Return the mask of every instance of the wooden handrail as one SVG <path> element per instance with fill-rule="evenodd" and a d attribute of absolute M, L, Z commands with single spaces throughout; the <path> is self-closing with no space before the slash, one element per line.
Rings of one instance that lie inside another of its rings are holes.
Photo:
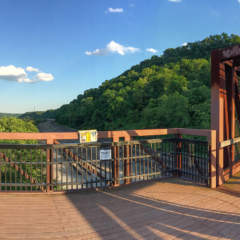
<path fill-rule="evenodd" d="M 211 130 L 202 129 L 192 129 L 174 128 L 169 129 L 154 129 L 132 130 L 110 131 L 98 131 L 98 138 L 112 138 L 114 142 L 118 142 L 119 138 L 123 138 L 127 141 L 131 140 L 131 137 L 142 136 L 153 136 L 160 135 L 177 134 L 181 134 L 201 136 L 205 136 L 209 138 L 211 135 Z M 78 132 L 52 132 L 36 133 L 32 133 L 0 132 L 0 140 L 43 140 L 47 141 L 47 144 L 53 144 L 54 140 L 77 140 L 79 137 Z"/>

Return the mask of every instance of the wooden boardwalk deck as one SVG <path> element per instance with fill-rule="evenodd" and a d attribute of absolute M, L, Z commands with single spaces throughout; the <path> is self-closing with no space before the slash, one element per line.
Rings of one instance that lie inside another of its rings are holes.
<path fill-rule="evenodd" d="M 3 193 L 0 194 L 0 239 L 54 239 L 107 239 L 195 239 L 199 240 L 208 239 L 240 239 L 240 197 L 203 187 L 195 186 L 186 182 L 174 179 L 164 180 L 133 184 L 116 189 L 109 190 L 105 192 L 98 191 L 94 191 L 66 194 L 20 194 L 13 193 L 9 194 Z"/>

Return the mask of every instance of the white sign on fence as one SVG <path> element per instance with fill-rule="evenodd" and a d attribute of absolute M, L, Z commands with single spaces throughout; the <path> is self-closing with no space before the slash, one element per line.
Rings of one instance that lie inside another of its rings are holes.
<path fill-rule="evenodd" d="M 100 152 L 100 160 L 110 160 L 112 157 L 111 149 L 101 149 Z"/>
<path fill-rule="evenodd" d="M 97 130 L 85 130 L 83 131 L 79 131 L 79 139 L 80 143 L 86 143 L 97 142 Z"/>

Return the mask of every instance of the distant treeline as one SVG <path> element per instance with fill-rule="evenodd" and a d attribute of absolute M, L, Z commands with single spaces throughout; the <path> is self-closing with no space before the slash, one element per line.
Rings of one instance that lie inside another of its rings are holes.
<path fill-rule="evenodd" d="M 209 128 L 210 124 L 210 54 L 213 49 L 222 48 L 236 44 L 240 44 L 240 36 L 236 35 L 228 35 L 225 33 L 208 37 L 203 40 L 192 43 L 173 49 L 168 49 L 160 56 L 154 56 L 150 59 L 144 61 L 117 77 L 103 82 L 98 88 L 90 89 L 79 95 L 76 99 L 54 111 L 53 110 L 40 114 L 43 118 L 55 118 L 58 123 L 79 129 L 93 129 L 104 130 L 127 129 L 155 128 L 176 127 Z"/>
<path fill-rule="evenodd" d="M 12 113 L 0 113 L 0 118 L 7 117 L 18 117 L 22 114 Z"/>

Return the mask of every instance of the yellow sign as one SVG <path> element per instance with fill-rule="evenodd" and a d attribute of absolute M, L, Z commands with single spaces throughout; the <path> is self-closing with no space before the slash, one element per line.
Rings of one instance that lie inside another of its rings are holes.
<path fill-rule="evenodd" d="M 97 142 L 97 130 L 85 130 L 83 131 L 79 131 L 79 137 L 80 143 L 86 143 Z"/>

